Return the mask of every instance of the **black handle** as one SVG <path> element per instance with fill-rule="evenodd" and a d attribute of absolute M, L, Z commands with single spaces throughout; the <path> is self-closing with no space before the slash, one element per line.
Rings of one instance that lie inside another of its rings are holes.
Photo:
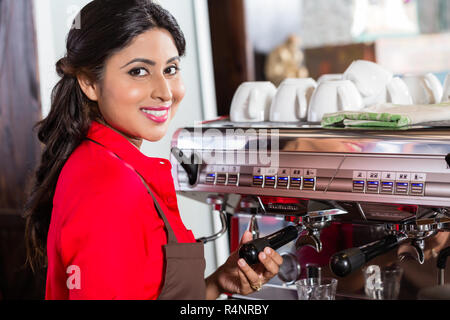
<path fill-rule="evenodd" d="M 194 185 L 196 183 L 198 174 L 198 170 L 199 166 L 197 157 L 196 157 L 195 153 L 192 154 L 190 160 L 183 152 L 183 151 L 178 148 L 174 147 L 171 150 L 171 152 L 180 163 L 180 164 L 184 169 L 187 173 L 190 185 Z"/>
<path fill-rule="evenodd" d="M 246 262 L 251 265 L 259 262 L 258 256 L 259 252 L 263 251 L 265 247 L 269 247 L 275 250 L 288 243 L 294 240 L 298 237 L 298 228 L 291 225 L 265 237 L 259 238 L 252 241 L 244 244 L 240 247 L 239 252 L 239 257 L 245 259 Z"/>
<path fill-rule="evenodd" d="M 330 268 L 336 276 L 344 277 L 363 266 L 364 264 L 372 259 L 389 251 L 398 245 L 400 241 L 398 237 L 394 235 L 389 235 L 389 236 L 361 247 L 347 249 L 334 254 L 330 259 Z"/>
<path fill-rule="evenodd" d="M 447 258 L 450 254 L 450 246 L 449 246 L 439 252 L 437 260 L 437 268 L 440 269 L 444 269 L 446 268 L 446 264 Z"/>
<path fill-rule="evenodd" d="M 450 153 L 446 155 L 445 160 L 449 168 L 450 168 Z"/>

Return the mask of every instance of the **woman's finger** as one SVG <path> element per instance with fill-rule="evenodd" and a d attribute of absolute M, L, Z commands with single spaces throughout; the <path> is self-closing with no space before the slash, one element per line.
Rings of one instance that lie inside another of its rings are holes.
<path fill-rule="evenodd" d="M 276 251 L 268 247 L 267 247 L 263 250 L 265 250 L 266 254 L 272 258 L 280 267 L 283 262 L 283 259 L 280 254 Z"/>
<path fill-rule="evenodd" d="M 245 260 L 241 258 L 241 259 L 238 260 L 238 264 L 240 269 L 248 280 L 249 285 L 252 286 L 256 286 L 260 285 L 260 279 L 258 275 L 255 270 L 248 265 L 245 261 Z"/>
<path fill-rule="evenodd" d="M 259 257 L 258 255 L 260 261 L 264 267 L 265 268 L 264 273 L 264 277 L 269 278 L 271 278 L 278 273 L 279 269 L 279 265 L 276 263 L 275 259 L 272 258 L 271 253 L 269 250 L 274 251 L 269 248 L 267 248 L 262 252 L 260 252 Z"/>
<path fill-rule="evenodd" d="M 242 270 L 238 270 L 238 274 L 240 279 L 241 285 L 246 286 L 250 286 L 250 284 L 247 278 L 243 272 Z"/>

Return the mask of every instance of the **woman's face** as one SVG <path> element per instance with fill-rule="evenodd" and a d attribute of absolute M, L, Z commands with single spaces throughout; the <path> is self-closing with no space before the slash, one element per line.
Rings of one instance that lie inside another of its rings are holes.
<path fill-rule="evenodd" d="M 150 141 L 159 141 L 167 131 L 169 122 L 174 116 L 185 93 L 185 88 L 179 71 L 180 59 L 178 52 L 171 34 L 165 29 L 155 28 L 137 36 L 129 46 L 114 54 L 106 61 L 104 75 L 102 80 L 95 90 L 100 111 L 106 122 L 114 129 L 120 132 L 139 148 L 143 139 Z"/>

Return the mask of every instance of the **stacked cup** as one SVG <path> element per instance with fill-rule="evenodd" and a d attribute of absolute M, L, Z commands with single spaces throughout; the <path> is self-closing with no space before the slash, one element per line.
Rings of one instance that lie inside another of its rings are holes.
<path fill-rule="evenodd" d="M 433 73 L 417 74 L 407 74 L 400 77 L 394 76 L 392 72 L 373 62 L 364 60 L 356 60 L 350 64 L 343 74 L 324 74 L 316 81 L 311 78 L 289 78 L 284 80 L 277 89 L 270 81 L 262 81 L 244 82 L 238 88 L 233 98 L 230 113 L 230 120 L 236 122 L 260 122 L 264 121 L 283 122 L 320 122 L 325 113 L 332 113 L 340 111 L 357 111 L 374 104 L 387 103 L 404 105 L 415 104 L 431 104 L 443 102 L 450 102 L 450 73 L 447 77 L 443 88 L 440 82 Z"/>
<path fill-rule="evenodd" d="M 234 95 L 231 103 L 230 116 L 230 120 L 234 122 L 260 122 L 269 120 L 269 116 L 270 106 L 277 90 L 275 86 L 270 81 L 253 81 L 251 82 L 244 82 L 239 86 Z"/>
<path fill-rule="evenodd" d="M 394 77 L 393 73 L 385 69 L 380 65 L 370 61 L 360 60 L 356 60 L 350 65 L 344 73 L 344 78 L 353 82 L 362 96 L 364 106 L 368 106 L 379 103 L 412 104 L 413 102 L 407 86 L 402 79 L 398 77 Z"/>

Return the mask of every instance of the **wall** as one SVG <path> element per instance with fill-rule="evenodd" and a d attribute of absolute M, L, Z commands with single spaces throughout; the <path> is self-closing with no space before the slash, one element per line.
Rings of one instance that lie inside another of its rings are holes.
<path fill-rule="evenodd" d="M 175 118 L 172 122 L 165 138 L 156 143 L 144 142 L 141 151 L 148 156 L 163 157 L 169 157 L 170 140 L 174 131 L 179 127 L 192 125 L 200 120 L 213 118 L 216 114 L 214 85 L 212 70 L 212 60 L 209 39 L 209 24 L 205 0 L 164 0 L 158 2 L 172 13 L 178 21 L 185 35 L 187 42 L 187 49 L 181 65 L 183 76 L 187 91 L 184 99 Z M 70 27 L 71 22 L 77 11 L 90 1 L 86 0 L 34 0 L 38 44 L 43 117 L 47 114 L 50 107 L 50 95 L 51 89 L 58 80 L 54 66 L 57 60 L 65 54 L 65 39 Z M 214 230 L 218 230 L 217 222 L 211 213 L 209 206 L 178 195 L 178 200 L 181 216 L 187 228 L 192 230 L 196 238 L 212 234 Z M 206 275 L 210 274 L 217 267 L 216 244 L 207 244 L 205 248 L 206 268 Z"/>

